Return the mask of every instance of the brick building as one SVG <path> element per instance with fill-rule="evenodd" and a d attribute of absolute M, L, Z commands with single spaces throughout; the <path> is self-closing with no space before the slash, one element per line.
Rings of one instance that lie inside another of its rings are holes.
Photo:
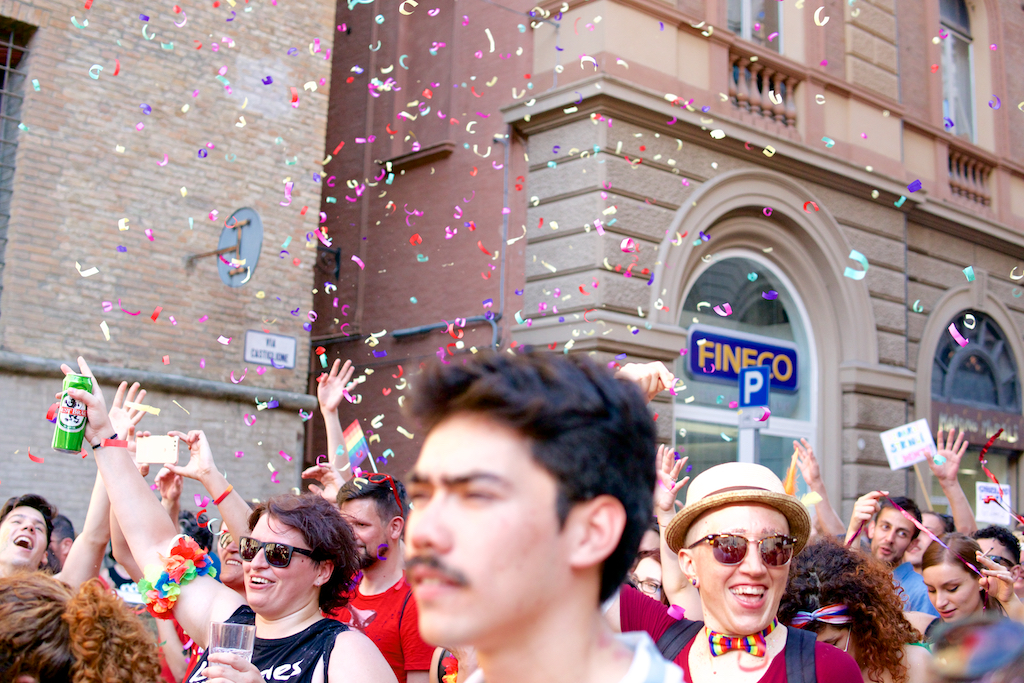
<path fill-rule="evenodd" d="M 219 465 L 245 496 L 262 497 L 297 486 L 305 426 L 299 410 L 315 410 L 316 401 L 306 394 L 311 286 L 321 190 L 334 29 L 334 4 L 310 1 L 233 1 L 144 7 L 134 2 L 8 1 L 0 3 L 3 80 L 0 192 L 3 276 L 0 297 L 0 497 L 33 490 L 52 499 L 80 526 L 96 468 L 92 462 L 49 450 L 53 427 L 43 417 L 61 383 L 60 363 L 86 356 L 112 399 L 114 381 L 139 379 L 150 392 L 144 402 L 162 411 L 146 418 L 141 427 L 154 431 L 205 429 Z M 273 368 L 265 357 L 243 355 L 247 332 L 265 349 L 268 338 L 280 345 Z M 233 244 L 241 230 L 241 250 L 189 259 Z M 189 486 L 182 505 L 190 509 L 196 488 Z M 29 461 L 28 448 L 45 463 Z M 258 409 L 274 399 L 277 408 Z"/>
<path fill-rule="evenodd" d="M 968 428 L 972 444 L 961 479 L 973 503 L 979 447 L 1001 425 L 1005 430 L 990 452 L 989 466 L 1019 501 L 1021 404 L 1018 368 L 1024 360 L 1024 308 L 1016 281 L 1024 256 L 1024 131 L 1016 104 L 1024 99 L 1024 10 L 1012 2 L 795 1 L 725 0 L 609 0 L 493 3 L 440 1 L 433 3 L 341 3 L 328 125 L 347 145 L 326 167 L 342 189 L 322 204 L 337 252 L 321 251 L 317 282 L 336 273 L 338 291 L 314 295 L 320 316 L 312 335 L 334 357 L 351 357 L 365 373 L 360 402 L 342 416 L 377 432 L 373 451 L 395 456 L 389 467 L 404 474 L 420 442 L 399 412 L 406 379 L 424 359 L 439 355 L 453 363 L 474 348 L 532 345 L 592 354 L 604 363 L 658 359 L 675 365 L 682 386 L 655 402 L 662 438 L 686 449 L 696 470 L 717 462 L 753 456 L 752 440 L 738 428 L 736 374 L 741 366 L 773 362 L 772 417 L 760 440 L 760 460 L 778 470 L 788 465 L 792 439 L 805 436 L 815 445 L 832 499 L 847 515 L 856 496 L 877 487 L 925 499 L 911 470 L 890 471 L 878 434 L 916 419 Z M 941 491 L 922 468 L 930 502 L 942 508 Z M 319 426 L 315 426 L 309 453 L 321 452 Z M 948 331 L 950 324 L 968 342 L 962 347 Z"/>

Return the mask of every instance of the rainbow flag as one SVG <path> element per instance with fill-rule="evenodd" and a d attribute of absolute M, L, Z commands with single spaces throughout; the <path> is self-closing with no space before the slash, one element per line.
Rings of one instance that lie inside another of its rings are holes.
<path fill-rule="evenodd" d="M 367 458 L 372 456 L 369 449 L 368 444 L 358 420 L 354 420 L 343 432 L 345 446 L 349 462 L 353 470 Z"/>

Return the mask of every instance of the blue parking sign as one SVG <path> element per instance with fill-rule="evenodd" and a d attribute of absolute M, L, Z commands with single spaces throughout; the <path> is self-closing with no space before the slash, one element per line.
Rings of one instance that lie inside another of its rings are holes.
<path fill-rule="evenodd" d="M 740 408 L 755 407 L 767 407 L 769 403 L 771 367 L 766 365 L 743 368 L 739 374 L 739 404 Z"/>

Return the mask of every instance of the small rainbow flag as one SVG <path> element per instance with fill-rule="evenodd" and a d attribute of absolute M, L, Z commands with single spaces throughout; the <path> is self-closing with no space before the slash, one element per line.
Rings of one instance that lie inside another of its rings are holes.
<path fill-rule="evenodd" d="M 345 446 L 350 464 L 353 470 L 368 457 L 372 459 L 368 444 L 358 420 L 354 420 L 343 432 Z"/>

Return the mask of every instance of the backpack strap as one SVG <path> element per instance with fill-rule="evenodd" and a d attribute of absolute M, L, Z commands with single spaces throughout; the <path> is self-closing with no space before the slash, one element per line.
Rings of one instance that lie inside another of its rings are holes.
<path fill-rule="evenodd" d="M 704 621 L 693 621 L 685 619 L 680 619 L 669 626 L 658 640 L 656 645 L 659 651 L 666 660 L 671 662 L 675 660 L 683 650 L 687 643 L 691 641 L 704 626 Z"/>
<path fill-rule="evenodd" d="M 787 640 L 785 651 L 787 678 L 787 683 L 817 683 L 816 673 L 815 654 L 816 635 L 812 632 L 794 628 L 787 628 Z"/>

